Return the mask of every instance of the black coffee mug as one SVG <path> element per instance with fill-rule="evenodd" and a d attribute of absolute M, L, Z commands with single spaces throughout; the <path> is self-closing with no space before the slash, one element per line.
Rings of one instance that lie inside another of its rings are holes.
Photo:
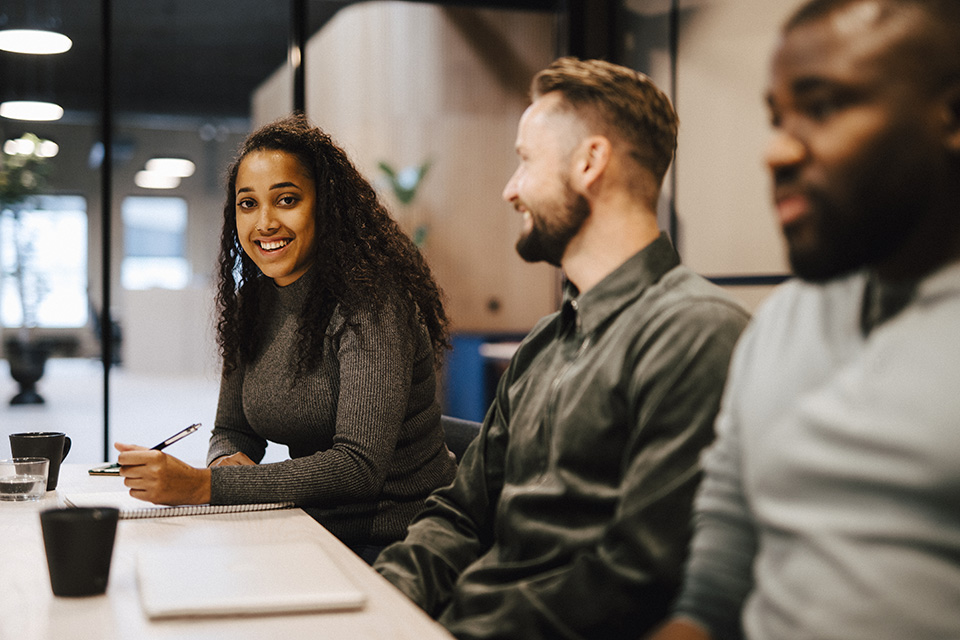
<path fill-rule="evenodd" d="M 41 527 L 53 595 L 74 597 L 104 594 L 107 587 L 119 513 L 119 509 L 108 507 L 48 509 L 40 513 Z"/>
<path fill-rule="evenodd" d="M 29 432 L 10 434 L 9 437 L 11 450 L 13 457 L 43 457 L 50 460 L 49 470 L 46 490 L 54 490 L 57 485 L 61 462 L 65 459 L 71 448 L 71 439 L 62 432 Z"/>

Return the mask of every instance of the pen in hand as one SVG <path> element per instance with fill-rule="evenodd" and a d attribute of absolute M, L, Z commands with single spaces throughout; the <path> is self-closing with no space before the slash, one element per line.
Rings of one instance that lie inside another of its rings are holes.
<path fill-rule="evenodd" d="M 191 434 L 197 430 L 201 425 L 201 423 L 196 423 L 189 426 L 177 433 L 171 436 L 162 442 L 150 448 L 159 451 L 164 449 L 168 446 Z"/>
<path fill-rule="evenodd" d="M 187 427 L 154 446 L 150 449 L 160 451 L 191 434 L 198 430 L 202 426 L 201 423 L 196 423 Z M 118 462 L 101 468 L 101 470 L 111 469 L 119 469 L 121 465 Z"/>

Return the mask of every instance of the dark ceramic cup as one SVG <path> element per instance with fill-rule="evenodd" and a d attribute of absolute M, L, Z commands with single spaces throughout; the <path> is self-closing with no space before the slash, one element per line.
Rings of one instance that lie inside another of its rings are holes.
<path fill-rule="evenodd" d="M 72 597 L 98 595 L 106 592 L 119 513 L 119 509 L 108 507 L 90 507 L 86 508 L 70 508 L 45 510 L 40 513 L 41 527 L 53 595 Z"/>
<path fill-rule="evenodd" d="M 9 434 L 10 445 L 13 457 L 43 457 L 50 460 L 49 470 L 46 488 L 48 491 L 56 488 L 61 464 L 71 449 L 71 439 L 62 432 L 27 432 Z"/>

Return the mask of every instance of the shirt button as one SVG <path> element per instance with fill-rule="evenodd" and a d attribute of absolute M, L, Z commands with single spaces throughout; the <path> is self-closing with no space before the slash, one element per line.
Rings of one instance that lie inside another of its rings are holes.
<path fill-rule="evenodd" d="M 580 310 L 579 309 L 579 305 L 578 300 L 575 299 L 570 302 L 572 308 L 576 311 Z"/>

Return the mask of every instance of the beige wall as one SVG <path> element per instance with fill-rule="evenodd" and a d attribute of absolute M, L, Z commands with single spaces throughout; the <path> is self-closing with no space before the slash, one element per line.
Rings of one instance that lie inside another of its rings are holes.
<path fill-rule="evenodd" d="M 798 2 L 770 2 L 758 0 L 717 0 L 702 5 L 683 26 L 680 44 L 677 102 L 682 123 L 677 161 L 677 204 L 683 231 L 684 253 L 689 265 L 703 274 L 722 275 L 749 273 L 782 273 L 787 271 L 780 234 L 770 207 L 768 175 L 762 161 L 768 131 L 763 96 L 767 80 L 767 66 L 780 23 Z"/>
<path fill-rule="evenodd" d="M 538 318 L 556 309 L 558 274 L 551 266 L 524 264 L 513 248 L 520 228 L 519 217 L 499 196 L 517 163 L 513 148 L 518 120 L 528 103 L 527 90 L 531 76 L 555 57 L 554 15 L 542 13 L 440 7 L 410 2 L 368 2 L 342 9 L 307 45 L 307 116 L 331 134 L 346 150 L 362 172 L 375 183 L 379 178 L 378 161 L 400 168 L 430 160 L 433 164 L 412 207 L 405 211 L 385 188 L 381 193 L 399 221 L 409 230 L 424 221 L 431 228 L 423 251 L 448 299 L 447 307 L 456 331 L 527 331 Z M 285 113 L 288 98 L 280 87 L 290 81 L 281 70 L 253 96 L 254 121 L 261 123 Z"/>
<path fill-rule="evenodd" d="M 764 102 L 769 57 L 774 47 L 780 23 L 799 3 L 762 0 L 700 0 L 682 24 L 679 48 L 677 103 L 681 124 L 677 165 L 677 199 L 684 259 L 694 270 L 709 275 L 732 275 L 786 273 L 787 269 L 780 234 L 770 206 L 768 175 L 762 160 L 768 133 L 768 118 Z"/>
<path fill-rule="evenodd" d="M 769 129 L 764 97 L 769 62 L 781 22 L 800 4 L 799 0 L 685 0 L 681 1 L 676 88 L 671 86 L 668 31 L 670 0 L 627 0 L 624 4 L 631 22 L 622 43 L 626 62 L 648 74 L 663 88 L 674 93 L 681 123 L 676 170 L 676 207 L 678 218 L 678 247 L 686 265 L 707 276 L 775 275 L 788 273 L 780 232 L 772 212 L 768 174 L 762 160 Z M 753 310 L 772 287 L 728 287 L 729 291 Z M 663 196 L 670 196 L 670 177 Z M 661 210 L 661 222 L 666 225 L 666 217 Z"/>
<path fill-rule="evenodd" d="M 776 2 L 765 0 L 699 0 L 680 4 L 686 9 L 680 30 L 676 99 L 681 124 L 677 162 L 677 203 L 681 252 L 687 265 L 707 276 L 745 276 L 789 273 L 783 241 L 771 207 L 769 174 L 762 160 L 769 133 L 768 118 L 764 100 L 770 57 L 775 47 L 781 22 L 800 4 L 799 0 Z M 753 310 L 761 303 L 772 287 L 728 287 L 728 291 Z"/>

